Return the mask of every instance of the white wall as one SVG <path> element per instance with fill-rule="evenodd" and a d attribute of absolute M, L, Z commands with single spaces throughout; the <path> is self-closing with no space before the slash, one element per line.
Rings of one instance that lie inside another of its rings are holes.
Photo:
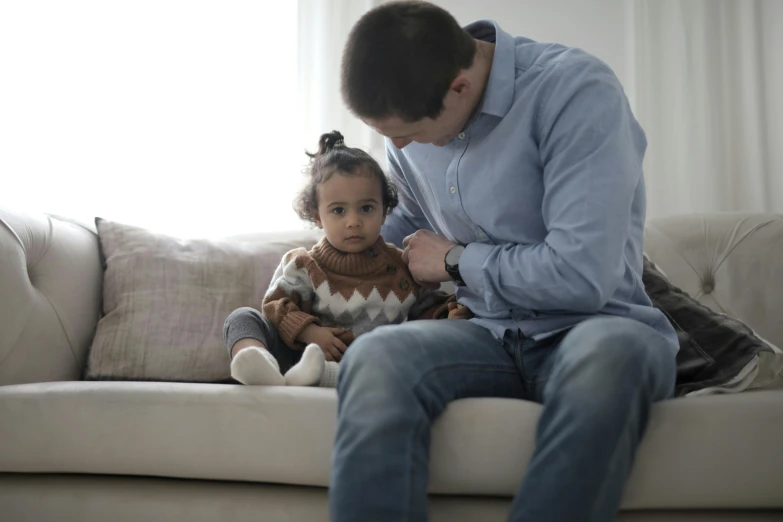
<path fill-rule="evenodd" d="M 630 47 L 632 40 L 629 28 L 628 17 L 631 4 L 628 0 L 488 0 L 484 1 L 468 0 L 433 0 L 436 4 L 449 11 L 463 25 L 482 19 L 491 19 L 499 23 L 502 29 L 514 36 L 524 36 L 538 41 L 555 42 L 581 48 L 597 56 L 612 67 L 631 98 L 633 93 Z"/>

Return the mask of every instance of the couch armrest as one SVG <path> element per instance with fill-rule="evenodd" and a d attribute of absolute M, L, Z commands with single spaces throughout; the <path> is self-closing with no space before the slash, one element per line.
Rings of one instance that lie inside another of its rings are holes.
<path fill-rule="evenodd" d="M 734 316 L 752 327 L 758 334 L 779 347 L 783 347 L 783 227 L 783 216 L 775 214 L 743 213 L 712 213 L 659 218 L 648 222 L 645 233 L 645 251 L 673 283 L 713 310 Z"/>
<path fill-rule="evenodd" d="M 94 232 L 78 224 L 42 214 L 27 214 L 0 208 L 0 385 L 80 379 L 88 351 L 100 313 L 102 270 L 100 263 L 98 238 Z"/>

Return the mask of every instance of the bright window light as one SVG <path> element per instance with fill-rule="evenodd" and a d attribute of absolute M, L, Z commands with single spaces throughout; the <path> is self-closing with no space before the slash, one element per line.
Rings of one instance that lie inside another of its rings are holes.
<path fill-rule="evenodd" d="M 296 2 L 139 0 L 133 2 L 72 0 L 67 2 L 26 0 L 0 3 L 0 205 L 91 220 L 94 215 L 184 237 L 207 237 L 296 229 L 302 226 L 292 209 L 293 194 L 302 181 L 301 171 L 306 159 L 297 136 L 296 99 Z"/>

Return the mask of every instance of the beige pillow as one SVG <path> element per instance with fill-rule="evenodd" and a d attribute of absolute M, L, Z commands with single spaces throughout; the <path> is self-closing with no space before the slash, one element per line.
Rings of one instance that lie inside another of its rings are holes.
<path fill-rule="evenodd" d="M 223 322 L 230 312 L 241 306 L 259 307 L 274 271 L 284 253 L 299 246 L 311 247 L 320 235 L 309 230 L 285 235 L 249 236 L 218 241 L 202 240 L 183 240 L 156 234 L 146 230 L 101 219 L 96 219 L 104 263 L 102 317 L 99 321 L 88 359 L 85 380 L 148 380 L 194 382 L 230 382 L 229 357 L 222 339 Z"/>

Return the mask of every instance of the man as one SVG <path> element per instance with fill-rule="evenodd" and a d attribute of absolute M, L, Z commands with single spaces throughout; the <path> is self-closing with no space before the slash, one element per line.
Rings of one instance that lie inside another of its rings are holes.
<path fill-rule="evenodd" d="M 647 142 L 616 77 L 606 64 L 582 51 L 510 36 L 492 22 L 477 22 L 462 30 L 446 11 L 422 2 L 386 3 L 368 13 L 354 26 L 343 54 L 342 89 L 346 104 L 360 118 L 387 138 L 388 159 L 402 202 L 383 227 L 384 238 L 403 246 L 412 275 L 422 283 L 456 282 L 458 299 L 477 316 L 471 321 L 412 322 L 378 329 L 358 339 L 345 354 L 338 387 L 339 411 L 332 477 L 331 512 L 333 521 L 426 521 L 430 425 L 452 400 L 469 397 L 510 397 L 543 403 L 535 452 L 513 502 L 511 521 L 613 521 L 653 402 L 671 397 L 675 380 L 676 333 L 663 315 L 652 307 L 641 282 L 645 201 L 642 161 Z"/>

